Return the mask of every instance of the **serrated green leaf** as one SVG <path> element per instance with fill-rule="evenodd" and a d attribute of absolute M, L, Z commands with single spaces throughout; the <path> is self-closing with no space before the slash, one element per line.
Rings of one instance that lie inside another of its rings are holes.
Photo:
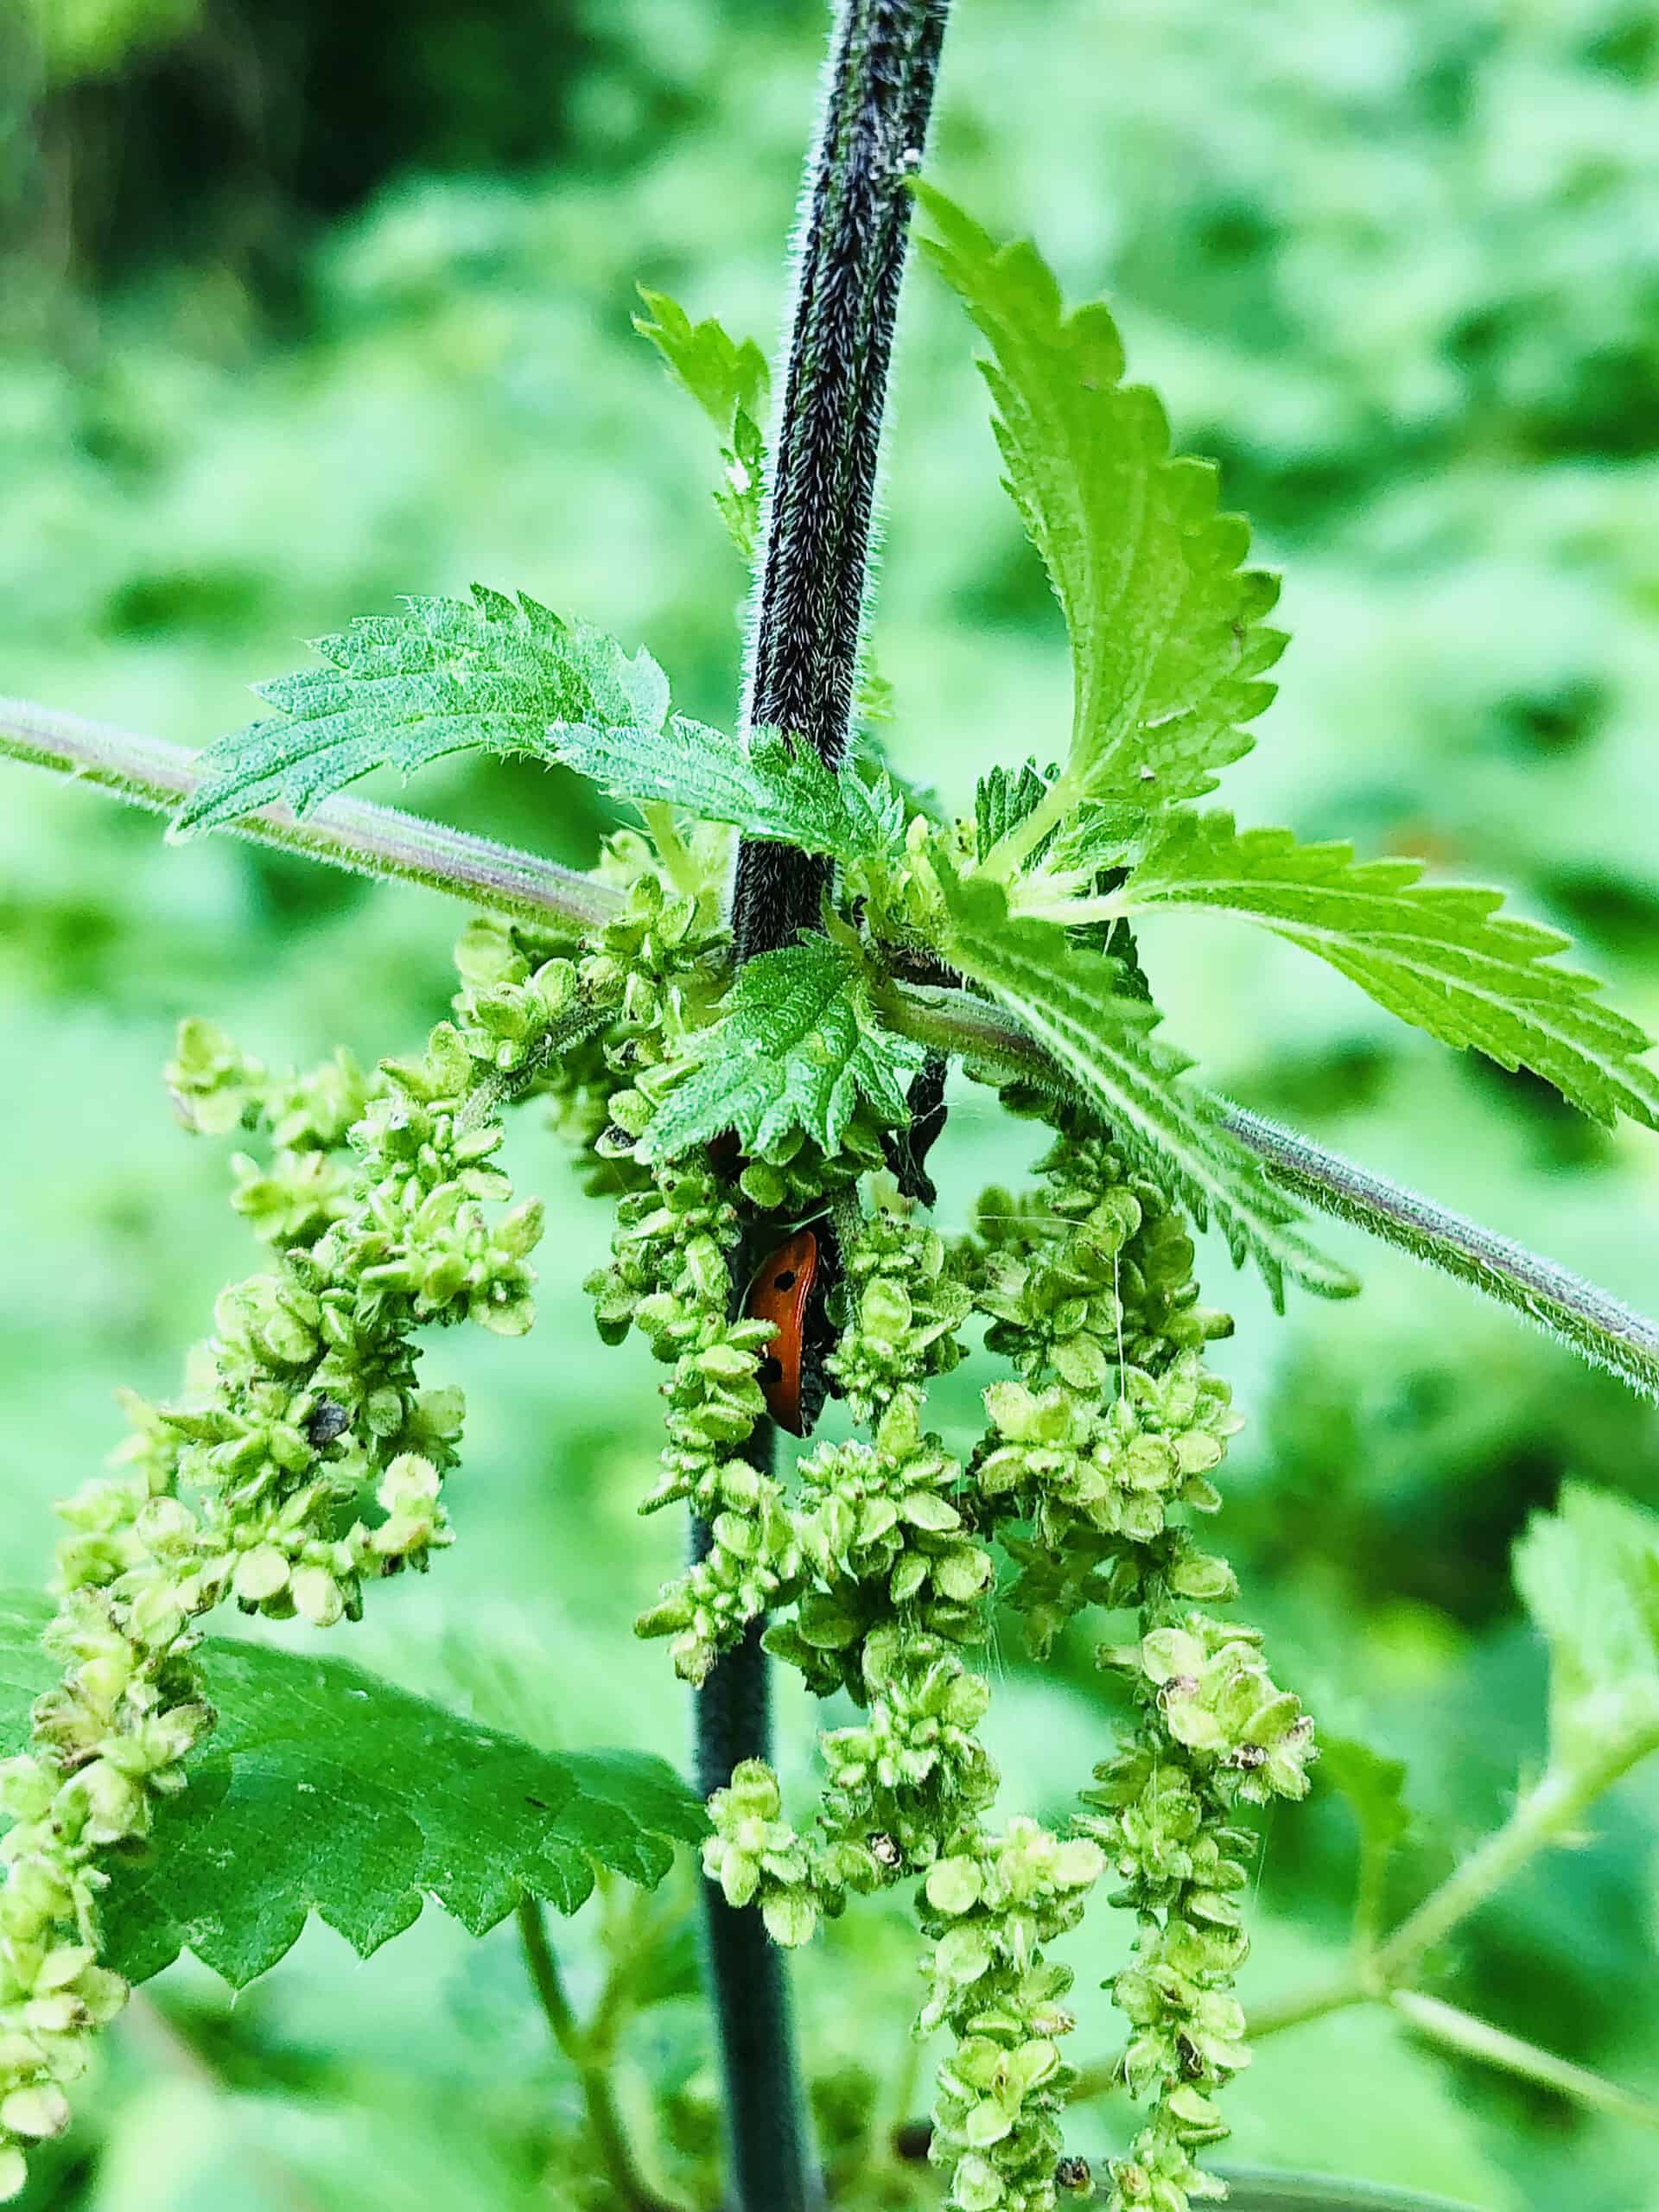
<path fill-rule="evenodd" d="M 238 1641 L 209 1639 L 200 1654 L 219 1726 L 188 1765 L 189 1788 L 157 1808 L 152 1839 L 141 1857 L 114 1863 L 104 1910 L 107 1961 L 135 1980 L 156 1974 L 187 1948 L 239 1988 L 278 1961 L 315 1911 L 365 1956 L 412 1923 L 429 1895 L 477 1936 L 488 1931 L 528 1895 L 570 1913 L 591 1893 L 595 1863 L 642 1885 L 655 1885 L 671 1866 L 676 1843 L 697 1841 L 707 1826 L 699 1801 L 662 1760 L 634 1752 L 549 1753 L 410 1694 L 352 1664 Z M 0 1746 L 10 1751 L 27 1738 L 29 1705 L 55 1677 L 37 1642 L 49 1609 L 32 1596 L 0 1596 Z"/>
<path fill-rule="evenodd" d="M 562 727 L 552 734 L 553 755 L 613 794 L 639 804 L 664 803 L 696 819 L 734 824 L 750 838 L 785 843 L 849 863 L 881 859 L 902 848 L 906 818 L 905 802 L 890 778 L 878 771 L 829 767 L 809 745 L 794 750 L 773 733 L 758 733 L 747 753 L 734 738 L 677 715 L 660 734 L 622 728 Z"/>
<path fill-rule="evenodd" d="M 1173 819 L 1114 903 L 1135 912 L 1179 905 L 1202 906 L 1255 920 L 1332 964 L 1395 1014 L 1455 1047 L 1475 1046 L 1506 1068 L 1529 1067 L 1595 1120 L 1610 1124 L 1621 1111 L 1649 1127 L 1659 1126 L 1659 1075 L 1640 1060 L 1650 1043 L 1640 1029 L 1599 1001 L 1596 979 L 1554 963 L 1569 942 L 1554 931 L 1501 912 L 1502 893 L 1477 887 L 1421 883 L 1422 864 L 1413 858 L 1358 861 L 1345 842 L 1304 845 L 1279 829 L 1238 831 L 1225 812 L 1184 813 Z"/>
<path fill-rule="evenodd" d="M 658 1110 L 639 1149 L 647 1160 L 671 1160 L 731 1128 L 748 1152 L 763 1153 L 798 1129 L 832 1154 L 839 1147 L 860 1096 L 868 1099 L 883 1122 L 896 1126 L 906 1121 L 906 1087 L 925 1058 L 923 1047 L 882 1027 L 855 955 L 826 938 L 814 936 L 747 962 L 738 972 L 717 1021 L 696 1039 L 690 1071 Z"/>
<path fill-rule="evenodd" d="M 721 437 L 723 479 L 714 497 L 735 545 L 746 559 L 753 559 L 765 493 L 765 441 L 760 425 L 768 404 L 770 374 L 766 358 L 753 340 L 734 341 L 714 317 L 696 324 L 670 296 L 639 287 L 651 316 L 635 316 L 634 329 L 656 347 L 673 376 L 713 423 Z"/>
<path fill-rule="evenodd" d="M 1049 925 L 1010 915 L 1001 887 L 978 877 L 957 878 L 943 861 L 937 864 L 947 905 L 947 933 L 940 951 L 962 973 L 986 988 L 1042 1044 L 1096 1104 L 1117 1139 L 1175 1191 L 1201 1227 L 1213 1216 L 1237 1264 L 1252 1255 L 1279 1305 L 1286 1274 L 1321 1295 L 1346 1295 L 1356 1287 L 1351 1278 L 1322 1257 L 1294 1231 L 1300 1211 L 1271 1185 L 1262 1165 L 1220 1126 L 1221 1108 L 1205 1094 L 1178 1083 L 1191 1060 L 1150 1034 L 1160 1017 L 1148 1001 L 1128 994 L 1123 964 Z"/>
<path fill-rule="evenodd" d="M 633 328 L 657 349 L 674 378 L 702 410 L 723 436 L 729 435 L 735 414 L 741 410 L 758 422 L 768 404 L 770 371 L 766 355 L 753 340 L 734 340 L 712 316 L 694 324 L 684 309 L 669 296 L 642 285 L 637 288 L 649 314 L 633 317 Z"/>
<path fill-rule="evenodd" d="M 976 785 L 975 810 L 976 856 L 982 863 L 1006 836 L 1036 810 L 1048 794 L 1050 779 L 1039 772 L 1034 760 L 1028 760 L 1017 771 L 996 765 Z M 1038 859 L 1054 835 L 1052 830 L 1030 858 Z"/>
<path fill-rule="evenodd" d="M 1659 1517 L 1626 1499 L 1575 1483 L 1564 1486 L 1555 1514 L 1535 1516 L 1515 1548 L 1515 1580 L 1527 1610 L 1548 1645 L 1551 1662 L 1551 1737 L 1553 1758 L 1571 1766 L 1623 1765 L 1659 1747 Z"/>
<path fill-rule="evenodd" d="M 204 779 L 175 816 L 168 835 L 179 840 L 279 802 L 298 815 L 379 766 L 392 766 L 407 775 L 440 756 L 467 748 L 548 753 L 548 726 L 568 721 L 623 724 L 647 734 L 661 731 L 670 705 L 666 679 L 648 652 L 629 657 L 614 639 L 586 626 L 569 626 L 525 594 L 513 600 L 475 584 L 471 599 L 410 598 L 404 614 L 355 619 L 344 632 L 315 642 L 327 666 L 253 687 L 279 714 L 218 741 L 198 758 Z"/>
<path fill-rule="evenodd" d="M 1081 906 L 1074 916 L 1057 888 L 1063 885 L 1074 893 L 1109 894 L 1122 885 L 1126 871 L 1119 862 L 1134 842 L 1134 824 L 1126 824 L 1122 810 L 1090 804 L 1072 810 L 1037 840 L 1025 857 L 1026 869 L 1041 871 L 1034 880 L 1055 900 L 1048 916 L 1062 922 L 1078 943 L 1090 944 L 1119 962 L 1124 971 L 1120 987 L 1128 995 L 1150 1001 L 1151 994 L 1132 928 L 1121 914 L 1092 920 Z M 1030 760 L 1016 775 L 998 766 L 980 780 L 976 795 L 976 855 L 981 862 L 1046 799 L 1056 770 L 1042 776 Z M 1022 889 L 1029 890 L 1034 879 L 1028 874 L 1021 878 Z"/>
<path fill-rule="evenodd" d="M 1122 383 L 1123 352 L 1109 309 L 1096 301 L 1068 314 L 1053 276 L 1029 242 L 999 243 L 934 189 L 917 188 L 934 227 L 923 245 L 990 344 L 993 358 L 980 364 L 991 391 L 1008 488 L 1046 568 L 1068 624 L 1074 664 L 1074 723 L 1065 779 L 1071 798 L 1132 802 L 1141 810 L 1202 794 L 1253 741 L 1242 727 L 1268 704 L 1274 687 L 1260 679 L 1283 652 L 1284 634 L 1265 625 L 1279 594 L 1275 577 L 1242 567 L 1249 543 L 1244 519 L 1217 512 L 1217 474 L 1211 464 L 1170 454 L 1164 413 L 1150 391 Z"/>

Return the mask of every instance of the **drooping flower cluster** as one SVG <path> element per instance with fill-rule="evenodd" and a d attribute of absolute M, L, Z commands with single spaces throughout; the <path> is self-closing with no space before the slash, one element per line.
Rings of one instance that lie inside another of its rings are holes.
<path fill-rule="evenodd" d="M 1023 1520 L 1030 1533 L 1004 1539 L 1021 1571 L 1009 1592 L 1040 1652 L 1071 1618 L 1090 1605 L 1138 1609 L 1138 1636 L 1101 1657 L 1128 1677 L 1138 1719 L 1116 1758 L 1100 1766 L 1081 1827 L 1099 1844 L 1141 1927 L 1135 1961 L 1111 1985 L 1133 2032 L 1122 2064 L 1128 2087 L 1154 2107 L 1129 2157 L 1113 2163 L 1113 2204 L 1125 2212 L 1186 2212 L 1191 2199 L 1225 2194 L 1195 2163 L 1194 2153 L 1228 2132 L 1211 2094 L 1247 2062 L 1243 2015 L 1230 1991 L 1247 1948 L 1238 1906 L 1252 1838 L 1230 1822 L 1236 1804 L 1306 1794 L 1313 1732 L 1297 1701 L 1270 1681 L 1255 1631 L 1229 1626 L 1195 1609 L 1231 1599 L 1236 1584 L 1225 1561 L 1200 1549 L 1182 1515 L 1212 1512 L 1221 1501 L 1210 1478 L 1236 1426 L 1224 1383 L 1205 1367 L 1199 1347 L 1230 1325 L 1198 1304 L 1191 1241 L 1177 1211 L 1100 1136 L 1061 1115 L 1059 1141 L 1039 1166 L 1039 1190 L 1021 1206 L 993 1192 L 981 1208 L 982 1241 L 969 1260 L 991 1345 L 1009 1356 L 1023 1378 L 986 1393 L 991 1427 L 973 1469 L 986 1494 Z"/>
<path fill-rule="evenodd" d="M 1073 1980 L 1070 1968 L 1047 1960 L 1043 1949 L 1078 1922 L 1087 1892 L 1104 1870 L 1099 1847 L 1084 1837 L 1060 1840 L 1033 1821 L 1020 1817 L 1000 1838 L 982 1834 L 932 1866 L 923 1887 L 923 1923 L 934 1942 L 923 1963 L 931 1986 L 919 2024 L 924 2030 L 947 2022 L 958 2040 L 943 2070 L 934 2116 L 935 2152 L 952 2165 L 951 2203 L 966 2212 L 1031 2212 L 1054 2205 L 1064 2148 L 1057 2120 L 1071 2077 L 1057 2040 L 1075 2024 L 1064 2003 Z"/>
<path fill-rule="evenodd" d="M 1071 2076 L 1057 2045 L 1072 2023 L 1060 2003 L 1071 1977 L 1043 1948 L 1074 1924 L 1104 1859 L 1091 1840 L 1062 1842 L 1027 1820 L 997 1835 L 983 1824 L 998 1779 L 977 1734 L 990 1689 L 963 1655 L 986 1638 L 995 1572 L 984 1499 L 924 1423 L 924 1380 L 953 1364 L 971 1301 L 938 1236 L 899 1202 L 876 1205 L 845 1249 L 848 1319 L 830 1365 L 855 1413 L 871 1426 L 869 1439 L 821 1446 L 803 1461 L 793 1513 L 802 1562 L 796 1612 L 767 1632 L 767 1649 L 797 1666 L 821 1694 L 845 1688 L 864 1712 L 820 1739 L 827 1778 L 815 1834 L 804 1837 L 782 1820 L 776 1777 L 752 1761 L 714 1798 L 704 1864 L 733 1902 L 757 1901 L 778 1941 L 804 1942 L 820 1914 L 838 1914 L 849 1895 L 923 1873 L 930 1992 L 918 2031 L 948 2023 L 957 2039 L 934 2113 L 931 2155 L 951 2176 L 951 2202 L 963 2212 L 1051 2212 L 1061 2154 L 1057 2120 Z"/>
<path fill-rule="evenodd" d="M 603 1016 L 603 1003 L 564 959 L 539 962 L 511 947 L 502 974 L 469 982 L 417 1060 L 389 1064 L 372 1079 L 343 1054 L 309 1077 L 273 1078 L 206 1023 L 185 1024 L 168 1076 L 181 1116 L 200 1131 L 268 1130 L 275 1148 L 264 1165 L 238 1154 L 233 1205 L 276 1255 L 273 1266 L 220 1295 L 212 1338 L 193 1356 L 182 1402 L 163 1410 L 130 1399 L 132 1433 L 108 1473 L 66 1503 L 56 1586 L 60 1605 L 45 1640 L 63 1676 L 35 1706 L 30 1750 L 1 1766 L 0 2007 L 0 2202 L 24 2187 L 27 2145 L 67 2126 L 67 2088 L 86 2067 L 91 2034 L 121 2009 L 125 1984 L 97 1962 L 100 1859 L 148 1834 L 156 1800 L 185 1787 L 184 1758 L 213 1724 L 194 1658 L 202 1617 L 227 1597 L 249 1611 L 327 1624 L 360 1611 L 365 1583 L 426 1563 L 450 1538 L 440 1491 L 461 1431 L 461 1394 L 416 1387 L 415 1332 L 427 1325 L 471 1319 L 500 1334 L 520 1335 L 532 1320 L 529 1255 L 541 1232 L 538 1205 L 486 1212 L 512 1192 L 491 1158 L 500 1141 L 499 1106 Z"/>
<path fill-rule="evenodd" d="M 564 1119 L 568 1134 L 612 1165 L 622 1185 L 610 1263 L 588 1280 L 601 1335 L 614 1344 L 637 1326 L 656 1357 L 668 1365 L 666 1433 L 658 1478 L 642 1510 L 687 1501 L 712 1536 L 709 1548 L 635 1624 L 639 1634 L 669 1637 L 676 1671 L 690 1682 L 703 1681 L 719 1654 L 740 1639 L 748 1622 L 778 1602 L 796 1567 L 791 1530 L 779 1486 L 741 1452 L 766 1407 L 757 1372 L 771 1328 L 736 1315 L 734 1268 L 741 1233 L 735 1182 L 703 1160 L 642 1166 L 633 1154 L 654 1113 L 655 1096 L 702 1007 L 695 987 L 714 937 L 695 898 L 669 892 L 628 842 L 613 861 L 632 860 L 628 912 L 603 931 L 584 968 L 597 985 L 621 982 L 621 1016 L 598 1046 L 602 1068 L 588 1077 L 589 1097 L 603 1096 L 603 1113 Z"/>

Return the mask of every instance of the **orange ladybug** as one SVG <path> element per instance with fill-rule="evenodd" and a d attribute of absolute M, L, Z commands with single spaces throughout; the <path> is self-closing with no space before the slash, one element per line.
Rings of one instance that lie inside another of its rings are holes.
<path fill-rule="evenodd" d="M 746 1317 L 772 1323 L 774 1333 L 759 1372 L 771 1418 L 793 1436 L 807 1435 L 822 1408 L 826 1387 L 822 1362 L 829 1335 L 823 1305 L 834 1255 L 828 1225 L 819 1230 L 802 1228 L 771 1252 L 753 1276 L 745 1301 Z"/>

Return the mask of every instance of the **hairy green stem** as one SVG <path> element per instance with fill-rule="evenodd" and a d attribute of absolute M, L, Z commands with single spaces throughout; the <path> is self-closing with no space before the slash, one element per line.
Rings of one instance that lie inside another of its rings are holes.
<path fill-rule="evenodd" d="M 528 1974 L 556 2045 L 576 2073 L 590 2133 L 621 2212 L 678 2212 L 652 2190 L 639 2171 L 617 2108 L 608 2070 L 597 2056 L 570 2004 L 547 1932 L 543 1908 L 536 1900 L 526 1898 L 519 1905 L 517 1916 Z"/>
<path fill-rule="evenodd" d="M 1659 1402 L 1659 1324 L 1563 1267 L 1261 1116 L 1227 1103 L 1221 1116 L 1223 1127 L 1266 1165 L 1274 1181 L 1288 1194 L 1356 1227 L 1474 1289 L 1564 1342 L 1583 1357 L 1614 1374 L 1640 1395 Z M 1064 1093 L 1072 1087 L 1039 1044 L 995 1007 L 960 989 L 899 982 L 881 993 L 882 1012 L 893 1027 L 934 1049 L 982 1065 L 988 1071 Z"/>
<path fill-rule="evenodd" d="M 1543 1847 L 1568 1833 L 1591 1803 L 1634 1764 L 1649 1746 L 1632 1739 L 1619 1739 L 1596 1759 L 1573 1768 L 1550 1768 L 1517 1804 L 1507 1822 L 1490 1834 L 1380 1945 L 1362 1954 L 1336 1979 L 1252 2010 L 1249 2032 L 1253 2042 L 1360 2004 L 1389 1999 L 1414 1971 L 1425 1955 L 1507 1883 Z"/>
<path fill-rule="evenodd" d="M 1291 1195 L 1451 1276 L 1566 1343 L 1581 1357 L 1616 1375 L 1640 1395 L 1659 1402 L 1659 1324 L 1563 1267 L 1260 1116 L 1230 1106 L 1226 1124 Z M 335 798 L 297 823 L 284 808 L 268 808 L 236 827 L 251 839 L 370 876 L 417 883 L 515 918 L 594 928 L 621 912 L 620 893 L 546 860 L 393 809 Z M 155 812 L 168 813 L 200 780 L 189 751 L 28 702 L 0 701 L 0 754 L 59 772 Z M 1063 1093 L 1071 1086 L 1039 1046 L 1000 1010 L 963 989 L 896 982 L 882 993 L 882 1010 L 893 1027 L 939 1052 Z"/>
<path fill-rule="evenodd" d="M 1473 2059 L 1557 2093 L 1584 2107 L 1659 2133 L 1659 2104 L 1429 1995 L 1398 1989 L 1391 1997 L 1392 2008 L 1417 2032 L 1444 2049 Z"/>
<path fill-rule="evenodd" d="M 1281 1187 L 1500 1302 L 1619 1377 L 1642 1395 L 1659 1399 L 1659 1325 L 1569 1271 L 1484 1227 L 1243 1109 L 1230 1106 L 1225 1119 L 1233 1134 L 1265 1161 Z"/>
<path fill-rule="evenodd" d="M 582 931 L 600 926 L 620 909 L 620 894 L 553 861 L 386 807 L 335 796 L 298 821 L 284 805 L 265 807 L 234 824 L 234 834 L 371 877 L 419 884 L 530 922 L 558 919 Z M 24 702 L 0 699 L 0 754 L 72 778 L 148 810 L 169 815 L 201 782 L 194 755 L 185 748 Z"/>

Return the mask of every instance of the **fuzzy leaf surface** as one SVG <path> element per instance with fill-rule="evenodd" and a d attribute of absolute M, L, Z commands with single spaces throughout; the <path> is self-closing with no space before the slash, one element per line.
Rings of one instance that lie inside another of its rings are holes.
<path fill-rule="evenodd" d="M 1244 725 L 1269 703 L 1274 686 L 1261 680 L 1284 649 L 1284 634 L 1265 625 L 1279 595 L 1276 577 L 1243 566 L 1249 535 L 1243 518 L 1217 512 L 1217 473 L 1210 463 L 1170 454 L 1166 420 L 1150 391 L 1122 382 L 1123 349 L 1109 308 L 1095 301 L 1068 313 L 1053 275 L 1029 242 L 1001 244 L 934 189 L 917 188 L 934 228 L 922 245 L 990 345 L 992 357 L 980 364 L 992 394 L 1007 487 L 1048 572 L 1070 632 L 1074 669 L 1074 724 L 1065 780 L 1074 798 L 1134 803 L 1141 811 L 1214 789 L 1217 772 L 1250 749 Z"/>
<path fill-rule="evenodd" d="M 810 745 L 792 749 L 773 733 L 757 733 L 747 753 L 733 737 L 677 715 L 660 734 L 620 727 L 566 726 L 553 734 L 554 755 L 616 797 L 640 804 L 660 802 L 696 819 L 734 824 L 751 839 L 784 842 L 849 863 L 882 858 L 902 847 L 906 816 L 905 802 L 895 785 L 880 771 L 829 767 Z"/>
<path fill-rule="evenodd" d="M 1534 1516 L 1515 1549 L 1515 1580 L 1527 1610 L 1548 1645 L 1551 1664 L 1550 1726 L 1553 1758 L 1570 1764 L 1594 1764 L 1625 1754 L 1624 1764 L 1659 1748 L 1659 1517 L 1629 1500 L 1578 1483 L 1565 1485 L 1556 1513 Z"/>
<path fill-rule="evenodd" d="M 1303 845 L 1284 830 L 1237 830 L 1228 813 L 1211 811 L 1177 816 L 1130 879 L 1122 902 L 1140 911 L 1183 904 L 1231 912 L 1259 923 L 1328 962 L 1392 1013 L 1455 1047 L 1475 1046 L 1506 1068 L 1529 1067 L 1594 1119 L 1610 1125 L 1620 1111 L 1649 1127 L 1659 1126 L 1659 1074 L 1641 1060 L 1650 1042 L 1640 1029 L 1601 1001 L 1595 979 L 1556 963 L 1569 941 L 1552 930 L 1501 912 L 1502 893 L 1478 887 L 1421 883 L 1422 863 L 1412 858 L 1359 861 L 1345 842 Z"/>
<path fill-rule="evenodd" d="M 188 1765 L 189 1788 L 157 1808 L 151 1841 L 140 1857 L 114 1863 L 104 1910 L 107 1962 L 136 1981 L 158 1972 L 187 1948 L 239 1988 L 280 1961 L 315 1912 L 366 1956 L 415 1922 L 429 1895 L 480 1936 L 529 1895 L 569 1914 L 592 1892 L 596 1863 L 639 1885 L 654 1885 L 670 1868 L 676 1844 L 698 1841 L 707 1821 L 695 1795 L 661 1759 L 632 1752 L 551 1753 L 457 1716 L 348 1663 L 233 1640 L 207 1640 L 200 1654 L 219 1726 Z M 0 1596 L 0 1751 L 19 1749 L 27 1738 L 29 1703 L 56 1678 L 37 1641 L 50 1609 L 32 1595 Z"/>
<path fill-rule="evenodd" d="M 940 865 L 949 916 L 943 957 L 998 1000 L 1048 1050 L 1098 1107 L 1117 1141 L 1173 1187 L 1202 1227 L 1213 1217 L 1237 1263 L 1253 1256 L 1277 1305 L 1286 1275 L 1323 1295 L 1345 1295 L 1356 1287 L 1350 1276 L 1323 1258 L 1294 1231 L 1300 1211 L 1272 1185 L 1260 1163 L 1221 1127 L 1216 1103 L 1178 1081 L 1192 1061 L 1151 1034 L 1160 1017 L 1148 1000 L 1132 995 L 1128 970 L 1121 961 L 1078 943 L 1057 926 L 1010 915 L 1001 887 L 981 877 L 959 878 Z"/>
<path fill-rule="evenodd" d="M 204 780 L 175 815 L 168 835 L 179 840 L 280 802 L 298 816 L 378 767 L 393 766 L 407 775 L 442 755 L 477 747 L 500 754 L 529 752 L 549 757 L 549 725 L 574 721 L 624 724 L 647 734 L 662 730 L 670 706 L 666 678 L 648 652 L 629 657 L 614 639 L 587 626 L 569 626 L 524 594 L 514 600 L 475 584 L 470 599 L 410 598 L 399 615 L 354 619 L 343 632 L 315 641 L 325 667 L 264 682 L 253 688 L 278 713 L 214 742 L 199 757 Z"/>
<path fill-rule="evenodd" d="M 827 938 L 813 936 L 748 961 L 739 971 L 716 1020 L 695 1040 L 693 1067 L 659 1108 L 639 1149 L 646 1160 L 670 1160 L 730 1128 L 749 1152 L 763 1152 L 798 1129 L 833 1154 L 839 1147 L 860 1097 L 867 1097 L 883 1121 L 898 1125 L 906 1121 L 906 1088 L 925 1058 L 924 1047 L 881 1027 L 856 957 Z"/>

